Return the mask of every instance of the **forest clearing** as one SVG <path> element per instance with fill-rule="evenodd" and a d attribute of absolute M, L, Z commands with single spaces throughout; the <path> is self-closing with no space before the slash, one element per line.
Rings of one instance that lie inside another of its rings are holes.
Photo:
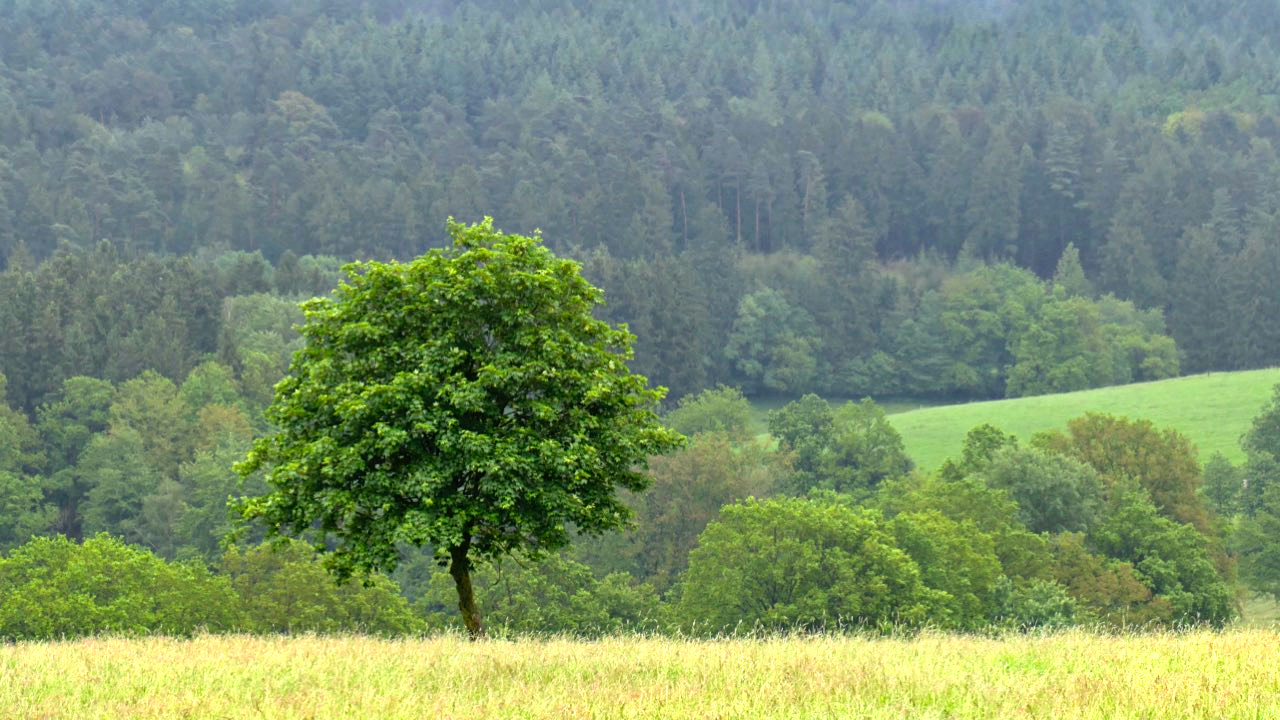
<path fill-rule="evenodd" d="M 999 638 L 926 634 L 902 640 L 828 636 L 708 641 L 616 637 L 594 642 L 567 639 L 469 642 L 460 636 L 394 641 L 363 638 L 205 636 L 192 639 L 91 639 L 65 643 L 17 644 L 0 648 L 0 716 L 15 718 L 353 718 L 903 718 L 1252 718 L 1273 716 L 1280 707 L 1280 667 L 1273 660 L 1278 633 L 1261 630 L 1107 635 L 1077 631 L 1047 636 L 1015 635 Z"/>

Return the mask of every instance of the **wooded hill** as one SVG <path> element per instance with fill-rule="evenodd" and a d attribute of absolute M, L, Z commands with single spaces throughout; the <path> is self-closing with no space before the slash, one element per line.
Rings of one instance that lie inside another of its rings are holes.
<path fill-rule="evenodd" d="M 0 359 L 12 400 L 30 412 L 71 373 L 131 378 L 112 343 L 185 323 L 184 360 L 158 368 L 176 382 L 212 344 L 219 302 L 144 291 L 91 328 L 72 331 L 92 310 L 63 298 L 96 295 L 103 287 L 65 269 L 23 275 L 54 254 L 94 253 L 103 239 L 144 279 L 169 262 L 140 256 L 258 252 L 290 269 L 300 256 L 408 258 L 443 238 L 443 218 L 491 216 L 508 232 L 542 229 L 551 246 L 579 258 L 610 295 L 610 320 L 627 320 L 640 338 L 636 368 L 679 395 L 722 382 L 760 393 L 987 398 L 1068 390 L 1188 372 L 1265 366 L 1280 357 L 1280 249 L 1275 230 L 1280 199 L 1277 19 L 1269 2 L 891 2 L 455 2 L 30 2 L 0 1 L 0 251 L 10 270 L 0 286 L 5 331 Z M 984 295 L 981 264 L 1007 261 L 1049 280 L 1061 263 L 1071 270 L 1076 249 L 1082 275 L 1064 276 L 1065 298 L 1017 278 Z M 69 344 L 100 355 L 93 363 L 65 360 Z M 1119 345 L 1125 357 L 1092 362 L 1100 348 Z"/>

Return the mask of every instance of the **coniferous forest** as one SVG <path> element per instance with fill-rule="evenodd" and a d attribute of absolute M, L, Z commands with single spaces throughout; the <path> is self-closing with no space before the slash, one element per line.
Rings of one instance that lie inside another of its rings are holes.
<path fill-rule="evenodd" d="M 695 439 L 680 453 L 653 461 L 655 491 L 632 501 L 640 525 L 634 534 L 590 540 L 537 573 L 522 567 L 490 584 L 491 610 L 515 629 L 583 631 L 644 622 L 818 626 L 835 616 L 959 628 L 1081 620 L 1172 624 L 1230 619 L 1238 568 L 1258 588 L 1273 583 L 1266 528 L 1280 516 L 1280 496 L 1256 482 L 1239 496 L 1240 468 L 1213 464 L 1214 494 L 1186 441 L 1135 421 L 1094 416 L 1023 446 L 990 427 L 973 432 L 963 460 L 915 471 L 873 402 L 834 408 L 816 397 L 953 401 L 1028 396 L 1280 363 L 1280 16 L 1262 0 L 905 0 L 627 0 L 190 0 L 0 0 L 0 549 L 17 548 L 33 535 L 85 539 L 104 532 L 171 560 L 210 564 L 250 607 L 224 625 L 278 630 L 382 626 L 347 607 L 386 605 L 391 631 L 429 623 L 448 605 L 430 558 L 408 563 L 399 576 L 407 601 L 385 586 L 337 591 L 311 620 L 291 624 L 275 562 L 321 572 L 302 547 L 277 557 L 224 548 L 227 497 L 242 492 L 231 466 L 267 427 L 262 415 L 299 344 L 299 301 L 332 291 L 350 260 L 408 260 L 445 242 L 447 217 L 541 237 L 607 293 L 603 317 L 638 336 L 632 369 L 667 388 L 670 423 Z M 790 523 L 865 559 L 862 572 L 823 587 L 820 599 L 770 601 L 795 613 L 723 608 L 718 598 L 747 592 L 711 571 L 729 552 Z M 743 397 L 797 401 L 769 417 L 774 448 L 747 433 Z M 39 553 L 71 552 L 51 539 L 0 562 L 0 583 L 19 588 Z M 1250 440 L 1251 477 L 1280 476 L 1263 417 Z M 1164 458 L 1109 457 L 1094 439 L 1116 437 Z M 867 576 L 902 589 L 888 606 L 857 594 Z M 99 537 L 101 557 L 132 551 Z"/>

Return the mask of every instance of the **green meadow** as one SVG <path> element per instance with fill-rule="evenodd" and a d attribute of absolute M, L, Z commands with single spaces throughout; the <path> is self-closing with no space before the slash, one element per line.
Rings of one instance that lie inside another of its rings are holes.
<path fill-rule="evenodd" d="M 1234 462 L 1245 459 L 1239 440 L 1271 396 L 1273 387 L 1280 382 L 1280 367 L 1263 370 L 1205 374 L 1147 383 L 1110 387 L 1072 393 L 924 408 L 891 414 L 890 420 L 903 439 L 908 454 L 920 468 L 933 469 L 949 457 L 959 456 L 967 431 L 986 422 L 1026 440 L 1039 431 L 1065 428 L 1067 421 L 1091 411 L 1148 420 L 1160 427 L 1174 429 L 1187 436 L 1199 449 L 1202 461 L 1218 451 Z"/>

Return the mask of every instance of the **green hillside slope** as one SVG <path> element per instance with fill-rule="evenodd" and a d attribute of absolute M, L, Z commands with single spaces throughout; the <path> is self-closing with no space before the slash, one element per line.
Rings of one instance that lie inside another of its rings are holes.
<path fill-rule="evenodd" d="M 990 423 L 1025 440 L 1038 431 L 1065 427 L 1066 421 L 1089 412 L 1101 412 L 1137 419 L 1149 419 L 1158 426 L 1176 429 L 1190 438 L 1200 450 L 1201 461 L 1218 451 L 1237 462 L 1245 457 L 1238 442 L 1280 381 L 1280 367 L 1264 370 L 1209 374 L 1064 394 L 926 408 L 889 416 L 894 427 L 901 433 L 908 453 L 922 469 L 934 469 L 948 457 L 959 456 L 966 433 L 979 424 Z"/>

